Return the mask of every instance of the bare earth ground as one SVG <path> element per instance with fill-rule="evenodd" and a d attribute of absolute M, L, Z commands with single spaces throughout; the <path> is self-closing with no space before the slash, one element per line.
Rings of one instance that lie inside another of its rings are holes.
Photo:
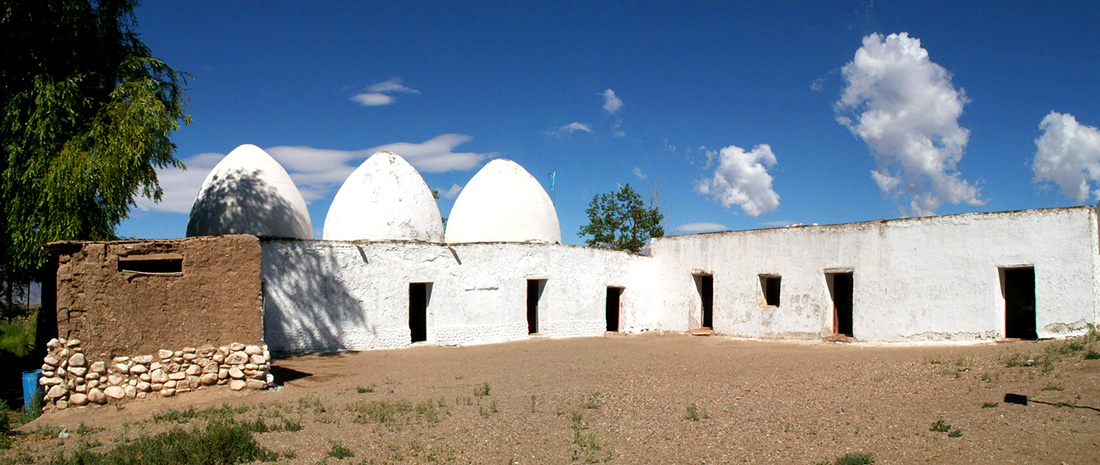
<path fill-rule="evenodd" d="M 236 421 L 301 422 L 301 431 L 254 433 L 261 444 L 276 452 L 294 451 L 288 463 L 555 463 L 608 461 L 620 463 L 814 463 L 852 452 L 874 452 L 878 463 L 1100 463 L 1100 360 L 1085 360 L 1078 354 L 1064 359 L 1046 374 L 1040 366 L 1007 367 L 1003 360 L 1015 352 L 1035 354 L 1057 341 L 970 345 L 889 346 L 854 344 L 741 341 L 724 338 L 667 334 L 557 340 L 543 339 L 473 347 L 414 347 L 409 349 L 305 356 L 276 360 L 281 378 L 298 372 L 278 390 L 244 393 L 201 391 L 177 397 L 50 413 L 22 428 L 25 432 L 63 425 L 73 432 L 80 424 L 105 430 L 63 439 L 21 438 L 0 457 L 1 462 L 21 454 L 47 457 L 80 441 L 100 441 L 106 449 L 121 437 L 159 432 L 177 424 L 153 419 L 154 412 L 233 406 Z M 1034 399 L 1068 406 L 1004 404 L 1005 393 L 1025 394 Z M 339 460 L 327 456 L 335 444 L 348 448 L 355 456 Z M 931 424 L 942 419 L 962 436 L 930 431 Z"/>

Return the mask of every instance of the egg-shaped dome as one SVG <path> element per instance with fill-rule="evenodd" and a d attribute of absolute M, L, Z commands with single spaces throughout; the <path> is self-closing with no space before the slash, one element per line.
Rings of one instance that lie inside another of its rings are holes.
<path fill-rule="evenodd" d="M 226 234 L 249 234 L 264 237 L 309 239 L 313 237 L 311 220 L 303 197 L 284 168 L 265 151 L 251 144 L 244 144 L 233 150 L 212 169 L 201 186 L 191 210 L 187 230 L 187 236 L 217 235 Z"/>
<path fill-rule="evenodd" d="M 445 234 L 446 242 L 454 243 L 475 242 L 538 242 L 561 243 L 560 226 L 554 205 L 540 183 L 517 163 L 506 159 L 495 159 L 482 168 L 466 185 L 456 200 L 451 211 Z"/>
<path fill-rule="evenodd" d="M 443 226 L 438 206 L 430 189 L 416 170 L 400 156 L 391 152 L 378 152 L 367 159 L 351 174 L 334 197 L 325 220 L 323 238 L 327 240 L 411 240 L 439 242 L 443 240 Z"/>

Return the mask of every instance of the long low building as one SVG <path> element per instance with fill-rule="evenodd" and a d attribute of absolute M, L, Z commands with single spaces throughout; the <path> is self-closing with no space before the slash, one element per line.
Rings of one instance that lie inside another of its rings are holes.
<path fill-rule="evenodd" d="M 163 354 L 168 367 L 188 354 L 231 353 L 252 381 L 262 376 L 269 354 L 246 353 L 241 347 L 263 347 L 281 353 L 399 348 L 418 343 L 457 345 L 492 343 L 534 337 L 600 336 L 606 332 L 689 331 L 752 338 L 905 342 L 1056 338 L 1082 334 L 1100 320 L 1100 230 L 1096 208 L 1080 207 L 943 216 L 686 235 L 653 239 L 645 256 L 596 247 L 561 245 L 556 211 L 538 182 L 513 161 L 493 160 L 473 178 L 456 201 L 446 229 L 424 180 L 395 153 L 374 154 L 342 187 L 326 219 L 325 240 L 314 240 L 304 201 L 280 165 L 255 146 L 241 146 L 214 168 L 197 197 L 185 239 L 50 244 L 57 268 L 56 300 L 44 295 L 44 307 L 57 309 L 59 338 L 47 360 L 67 353 L 64 341 L 80 340 L 87 359 L 125 364 Z M 230 383 L 231 366 L 212 362 L 199 368 L 216 372 L 218 385 Z M 128 381 L 138 392 L 149 383 L 143 371 Z M 154 391 L 177 383 L 151 383 Z"/>

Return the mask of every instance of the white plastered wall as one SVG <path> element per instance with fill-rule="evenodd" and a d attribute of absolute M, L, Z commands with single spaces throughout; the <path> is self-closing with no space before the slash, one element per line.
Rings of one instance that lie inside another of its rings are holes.
<path fill-rule="evenodd" d="M 665 310 L 654 324 L 663 329 L 682 331 L 700 326 L 700 299 L 691 274 L 706 273 L 714 275 L 713 328 L 718 333 L 747 337 L 816 338 L 832 332 L 832 301 L 825 276 L 827 271 L 853 271 L 853 332 L 858 340 L 875 341 L 989 340 L 1003 337 L 1005 319 L 999 267 L 1033 266 L 1036 274 L 1037 336 L 1062 337 L 1082 332 L 1097 321 L 1098 232 L 1096 211 L 1090 207 L 972 214 L 824 226 L 809 226 L 671 237 L 653 240 L 652 251 L 659 268 L 659 306 Z M 777 308 L 764 305 L 759 275 L 782 276 L 781 302 Z"/>
<path fill-rule="evenodd" d="M 409 283 L 432 282 L 427 311 L 427 343 L 459 345 L 501 342 L 529 337 L 526 312 L 527 279 L 546 279 L 539 305 L 539 335 L 554 337 L 594 336 L 605 334 L 606 287 L 623 287 L 620 329 L 626 333 L 653 329 L 650 304 L 656 284 L 656 269 L 651 258 L 602 249 L 544 244 L 502 243 L 454 244 L 403 242 L 281 241 L 262 241 L 265 340 L 275 352 L 355 350 L 404 347 L 412 343 L 409 325 Z"/>

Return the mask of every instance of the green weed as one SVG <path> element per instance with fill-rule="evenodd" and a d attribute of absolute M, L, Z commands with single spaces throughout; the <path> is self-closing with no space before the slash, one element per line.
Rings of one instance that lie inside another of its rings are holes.
<path fill-rule="evenodd" d="M 709 414 L 707 412 L 704 408 L 700 407 L 694 403 L 692 403 L 687 407 L 687 411 L 684 418 L 685 420 L 694 421 L 699 421 L 703 419 L 709 418 Z"/>
<path fill-rule="evenodd" d="M 118 446 L 106 453 L 96 453 L 92 449 L 97 446 L 93 443 L 82 443 L 70 456 L 61 453 L 50 462 L 58 465 L 99 464 L 147 464 L 151 465 L 188 463 L 199 464 L 233 464 L 276 460 L 279 455 L 261 448 L 244 425 L 234 425 L 223 419 L 214 419 L 203 429 L 184 430 L 178 427 L 164 433 L 151 436 L 144 436 Z"/>
<path fill-rule="evenodd" d="M 485 382 L 480 385 L 476 387 L 474 392 L 474 396 L 479 397 L 485 397 L 490 395 L 491 388 L 488 382 Z"/>
<path fill-rule="evenodd" d="M 948 424 L 941 418 L 931 424 L 930 431 L 935 432 L 949 432 L 952 426 Z"/>
<path fill-rule="evenodd" d="M 331 448 L 327 454 L 327 456 L 337 459 L 341 459 L 354 457 L 355 453 L 338 442 L 334 442 Z"/>
<path fill-rule="evenodd" d="M 983 403 L 982 408 L 995 408 L 999 406 L 999 403 L 995 402 L 987 402 Z"/>
<path fill-rule="evenodd" d="M 956 429 L 952 429 L 948 434 L 948 437 L 954 438 L 961 437 L 962 435 L 962 430 L 957 428 L 954 428 Z"/>

